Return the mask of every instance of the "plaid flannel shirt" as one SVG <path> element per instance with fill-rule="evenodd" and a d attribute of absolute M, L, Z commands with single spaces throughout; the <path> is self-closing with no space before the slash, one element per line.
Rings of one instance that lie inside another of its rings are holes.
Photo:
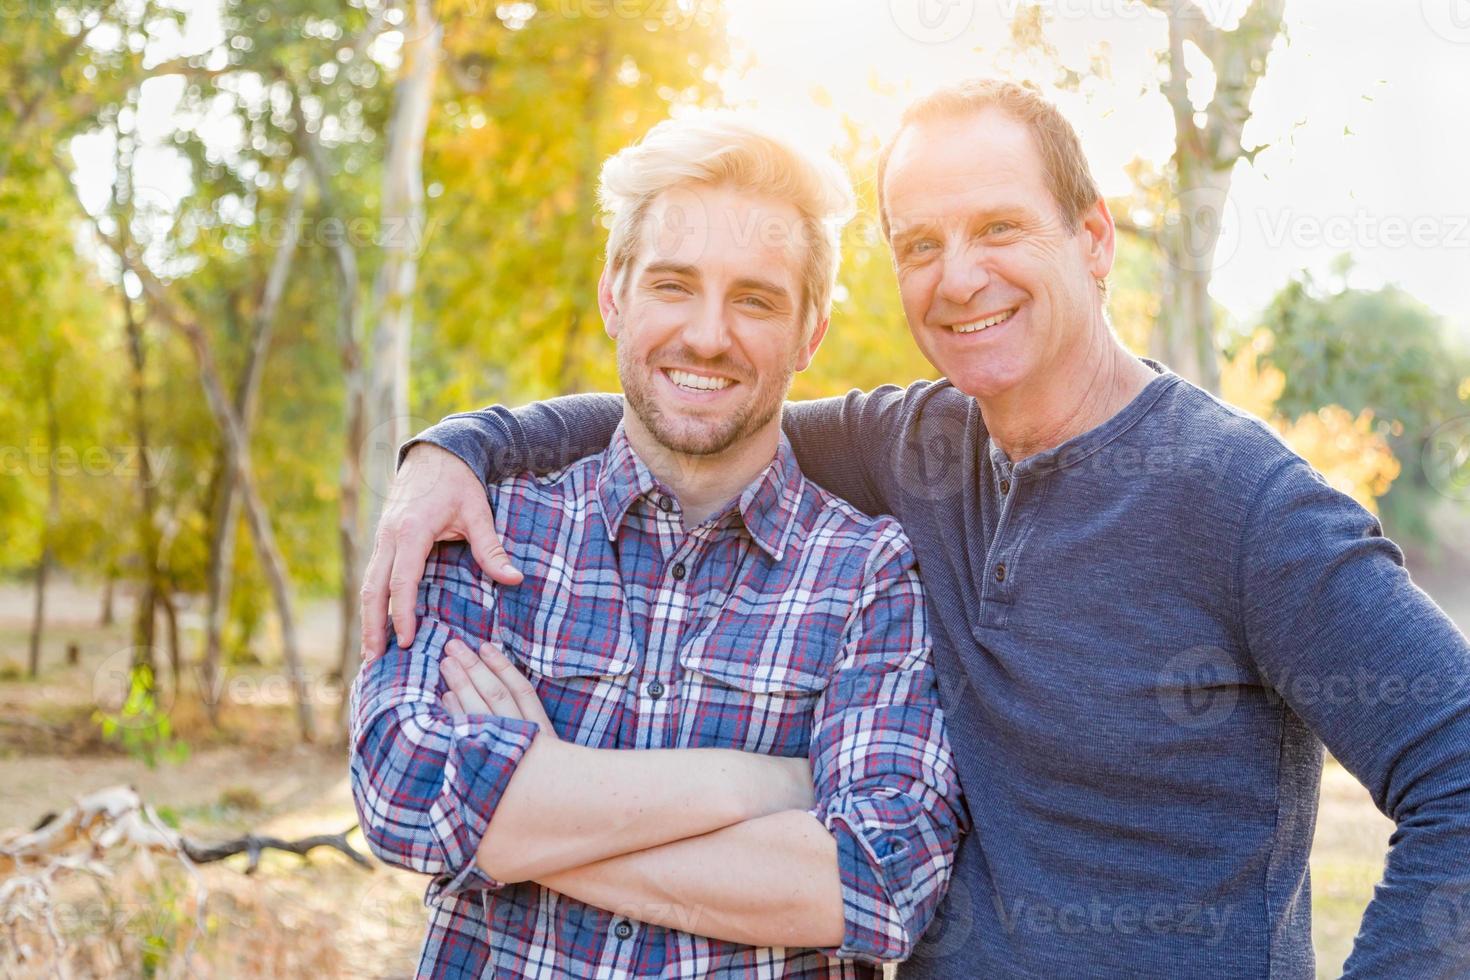
<path fill-rule="evenodd" d="M 365 666 L 352 689 L 350 782 L 366 838 L 382 860 L 429 875 L 430 924 L 419 967 L 420 976 L 571 977 L 863 977 L 876 975 L 873 962 L 903 958 L 925 928 L 947 884 L 956 845 L 967 822 L 937 700 L 924 607 L 910 545 L 894 520 L 864 516 L 803 478 L 783 435 L 774 462 L 722 513 L 686 532 L 678 504 L 636 456 L 621 427 L 607 450 L 547 476 L 521 475 L 491 487 L 491 504 L 524 583 L 502 590 L 483 576 L 463 543 L 436 546 L 420 586 L 416 641 Z M 440 705 L 442 646 L 455 634 L 471 645 L 496 641 L 533 682 L 560 738 L 597 748 L 716 747 L 811 759 L 819 819 L 837 840 L 845 923 L 843 944 L 837 949 L 754 948 L 651 925 L 570 899 L 536 884 L 494 882 L 475 865 L 476 851 L 505 788 L 536 732 L 535 723 L 491 716 L 450 717 Z"/>

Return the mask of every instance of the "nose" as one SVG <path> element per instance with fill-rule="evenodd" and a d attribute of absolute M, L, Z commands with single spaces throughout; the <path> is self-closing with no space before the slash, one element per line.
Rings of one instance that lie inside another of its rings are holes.
<path fill-rule="evenodd" d="M 691 352 L 704 359 L 713 360 L 726 352 L 731 344 L 730 326 L 724 305 L 718 297 L 710 297 L 700 303 L 697 310 L 686 324 L 682 333 L 682 339 Z"/>
<path fill-rule="evenodd" d="M 990 277 L 982 258 L 973 249 L 961 247 L 946 250 L 937 291 L 940 298 L 950 305 L 961 307 L 968 305 L 975 294 L 987 285 Z"/>

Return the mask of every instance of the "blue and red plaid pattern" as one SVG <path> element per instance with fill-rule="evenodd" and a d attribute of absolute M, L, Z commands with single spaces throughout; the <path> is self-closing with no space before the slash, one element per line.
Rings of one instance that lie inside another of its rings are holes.
<path fill-rule="evenodd" d="M 361 672 L 351 695 L 351 784 L 364 831 L 375 853 L 390 863 L 429 874 L 430 925 L 419 968 L 421 976 L 570 977 L 869 977 L 873 962 L 903 958 L 928 923 L 944 890 L 966 818 L 939 709 L 922 597 L 911 547 L 894 520 L 869 518 L 802 478 L 784 435 L 775 460 L 725 511 L 686 531 L 678 505 L 637 457 L 620 428 L 607 450 L 547 476 L 520 475 L 492 487 L 491 502 L 515 564 L 526 574 L 522 585 L 502 590 L 483 577 L 465 544 L 440 544 L 431 556 L 418 596 L 419 631 L 411 649 L 391 648 Z M 471 645 L 495 641 L 532 680 L 560 738 L 599 748 L 716 747 L 811 759 L 818 804 L 813 813 L 837 838 L 846 927 L 838 949 L 754 948 L 667 929 L 569 899 L 531 882 L 505 885 L 488 878 L 474 863 L 476 848 L 537 726 L 524 721 L 484 716 L 451 718 L 439 703 L 446 686 L 438 669 L 443 646 L 455 634 Z"/>

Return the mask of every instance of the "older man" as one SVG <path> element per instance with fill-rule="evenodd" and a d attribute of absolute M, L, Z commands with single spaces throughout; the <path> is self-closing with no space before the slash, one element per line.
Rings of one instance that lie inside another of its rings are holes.
<path fill-rule="evenodd" d="M 880 167 L 881 203 L 911 334 L 945 379 L 790 406 L 784 422 L 805 473 L 868 512 L 896 514 L 916 545 L 931 607 L 942 699 L 976 833 L 963 848 L 941 918 L 902 976 L 1312 977 L 1308 862 L 1325 744 L 1398 825 L 1382 881 L 1366 913 L 1347 974 L 1364 977 L 1470 976 L 1463 912 L 1470 883 L 1470 643 L 1410 579 L 1373 516 L 1330 486 L 1261 423 L 1121 347 L 1104 316 L 1105 282 L 1114 257 L 1114 229 L 1071 126 L 1041 97 L 1011 84 L 979 81 L 938 92 L 910 108 Z M 411 581 L 427 548 L 413 537 L 466 532 L 482 555 L 494 552 L 477 479 L 496 476 L 488 461 L 526 463 L 533 449 L 606 440 L 623 406 L 612 396 L 589 396 L 452 418 L 425 435 L 469 464 L 443 463 L 447 478 L 383 522 L 367 596 L 364 646 L 385 642 L 382 581 Z M 445 453 L 422 442 L 410 447 L 399 477 L 414 489 Z M 411 611 L 395 588 L 392 615 L 401 642 L 414 634 Z"/>
<path fill-rule="evenodd" d="M 604 166 L 600 196 L 612 216 L 607 265 L 597 295 L 630 409 L 604 449 L 546 476 L 510 474 L 485 489 L 528 582 L 515 589 L 493 587 L 464 545 L 442 545 L 431 558 L 418 599 L 424 622 L 415 642 L 366 664 L 353 691 L 352 787 L 368 841 L 386 860 L 435 875 L 421 975 L 519 977 L 865 977 L 911 950 L 942 896 L 964 819 L 938 704 L 921 592 L 910 546 L 893 519 L 868 517 L 804 480 L 779 425 L 792 374 L 805 368 L 823 337 L 838 260 L 836 232 L 851 197 L 839 168 L 727 116 L 665 122 Z"/>

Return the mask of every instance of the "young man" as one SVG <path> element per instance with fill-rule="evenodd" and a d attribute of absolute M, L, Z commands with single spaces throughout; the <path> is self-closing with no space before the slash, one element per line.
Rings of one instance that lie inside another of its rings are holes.
<path fill-rule="evenodd" d="M 838 259 L 837 229 L 851 196 L 840 170 L 727 116 L 665 122 L 605 165 L 600 196 L 613 218 L 598 298 L 630 409 L 606 449 L 547 476 L 513 475 L 486 488 L 496 521 L 509 532 L 527 587 L 495 588 L 463 544 L 436 550 L 419 591 L 417 640 L 365 665 L 353 690 L 351 786 L 369 843 L 387 861 L 430 873 L 431 926 L 419 969 L 423 975 L 590 977 L 635 976 L 857 977 L 908 954 L 940 900 L 964 820 L 938 703 L 914 555 L 894 521 L 868 518 L 803 479 L 780 428 L 780 410 L 794 373 L 806 367 L 825 333 Z"/>
<path fill-rule="evenodd" d="M 792 406 L 785 423 L 805 473 L 868 512 L 898 515 L 922 558 L 944 706 L 977 833 L 961 849 L 947 903 L 902 977 L 1312 977 L 1309 862 L 1324 744 L 1397 823 L 1393 849 L 1346 968 L 1349 977 L 1470 977 L 1470 867 L 1470 643 L 1410 578 L 1373 516 L 1331 487 L 1261 423 L 1122 348 L 1107 322 L 1102 285 L 1113 263 L 1113 223 L 1070 124 L 1034 91 L 982 81 L 942 90 L 912 106 L 884 157 L 878 182 L 910 335 L 946 379 Z M 467 470 L 433 447 L 412 447 L 398 479 L 416 493 L 442 460 L 442 481 L 384 520 L 373 584 L 393 565 L 395 580 L 412 583 L 426 550 L 402 532 L 467 533 L 487 557 L 497 547 L 476 478 L 564 439 L 583 446 L 609 435 L 623 410 L 616 397 L 584 396 L 521 409 L 452 418 L 430 435 L 470 464 Z M 366 604 L 365 646 L 381 646 L 385 607 Z M 403 639 L 413 635 L 411 609 L 395 591 L 394 620 Z"/>

